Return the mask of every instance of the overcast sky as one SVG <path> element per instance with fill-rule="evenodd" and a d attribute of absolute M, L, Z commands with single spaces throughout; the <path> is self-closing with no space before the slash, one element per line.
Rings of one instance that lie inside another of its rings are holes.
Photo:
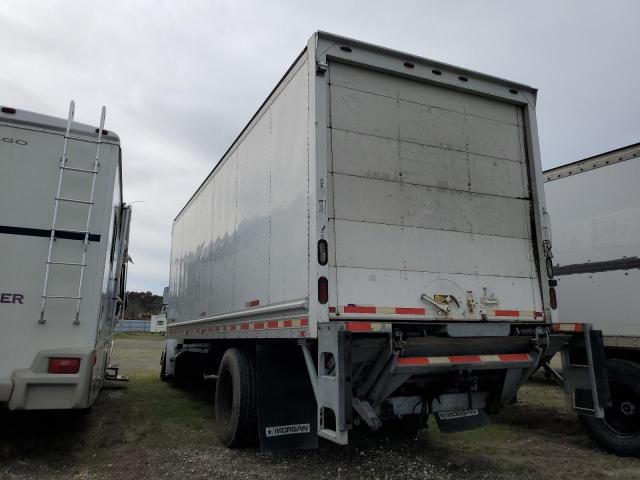
<path fill-rule="evenodd" d="M 129 290 L 151 290 L 159 294 L 168 280 L 171 221 L 209 172 L 306 43 L 313 31 L 320 29 L 529 84 L 539 89 L 537 112 L 543 167 L 548 168 L 640 141 L 640 1 L 415 1 L 256 1 L 223 0 L 196 1 L 50 1 L 4 0 L 0 1 L 0 104 L 66 118 L 69 99 L 76 100 L 76 120 L 97 125 L 100 106 L 107 105 L 107 128 L 119 133 L 123 148 L 125 201 L 135 202 L 132 228 Z"/>

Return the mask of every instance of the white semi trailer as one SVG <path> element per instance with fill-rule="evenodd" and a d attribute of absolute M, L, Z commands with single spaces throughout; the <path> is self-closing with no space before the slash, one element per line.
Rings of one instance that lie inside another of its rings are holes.
<path fill-rule="evenodd" d="M 176 218 L 173 225 L 168 314 L 167 345 L 161 361 L 161 378 L 182 381 L 217 373 L 215 404 L 218 434 L 226 446 L 242 446 L 259 438 L 262 449 L 317 446 L 318 436 L 345 445 L 353 425 L 361 422 L 376 431 L 386 419 L 402 417 L 421 424 L 433 413 L 442 431 L 455 431 L 483 425 L 489 414 L 512 402 L 520 386 L 544 360 L 559 351 L 566 352 L 565 374 L 571 406 L 581 414 L 600 417 L 607 402 L 606 379 L 602 379 L 600 336 L 587 325 L 551 325 L 553 293 L 547 268 L 551 253 L 542 215 L 544 199 L 535 117 L 536 90 L 520 84 L 322 32 L 314 34 L 304 50 Z"/>
<path fill-rule="evenodd" d="M 603 332 L 612 404 L 605 412 L 604 419 L 583 418 L 592 438 L 603 447 L 627 455 L 640 455 L 640 323 L 635 305 L 640 290 L 640 144 L 635 144 L 552 169 L 544 172 L 546 197 L 552 224 L 555 272 L 558 279 L 559 310 L 558 319 L 563 322 L 577 321 L 590 323 Z"/>
<path fill-rule="evenodd" d="M 72 101 L 67 121 L 6 106 L 1 108 L 0 125 L 0 405 L 11 410 L 85 409 L 93 405 L 108 372 L 112 330 L 123 304 L 125 289 L 130 210 L 122 201 L 121 150 L 118 135 L 104 130 L 104 107 L 99 128 L 74 122 L 74 105 Z"/>

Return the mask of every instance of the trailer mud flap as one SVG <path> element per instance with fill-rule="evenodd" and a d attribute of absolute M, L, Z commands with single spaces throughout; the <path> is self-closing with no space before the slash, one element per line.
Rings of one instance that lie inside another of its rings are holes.
<path fill-rule="evenodd" d="M 443 411 L 434 413 L 440 431 L 444 433 L 453 433 L 465 431 L 481 427 L 488 424 L 488 417 L 483 409 L 466 409 L 464 410 Z"/>
<path fill-rule="evenodd" d="M 297 345 L 275 345 L 258 344 L 256 354 L 258 393 L 258 422 L 260 446 L 261 450 L 300 449 L 311 449 L 318 447 L 316 402 L 301 350 Z"/>

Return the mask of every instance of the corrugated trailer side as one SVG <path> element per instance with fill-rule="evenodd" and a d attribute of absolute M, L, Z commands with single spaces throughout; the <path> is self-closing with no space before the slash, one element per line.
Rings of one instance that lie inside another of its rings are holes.
<path fill-rule="evenodd" d="M 246 323 L 238 323 L 237 318 L 278 321 L 307 319 L 309 247 L 309 190 L 308 66 L 306 51 L 296 62 L 176 219 L 173 227 L 172 256 L 168 318 L 186 329 L 213 329 L 217 332 L 243 331 L 249 336 L 263 336 L 272 330 L 278 335 L 297 335 L 300 329 L 274 328 L 260 323 L 261 328 L 246 328 Z"/>
<path fill-rule="evenodd" d="M 311 37 L 307 47 L 177 219 L 174 225 L 167 348 L 163 354 L 161 378 L 182 381 L 217 372 L 216 409 L 220 439 L 228 446 L 243 446 L 258 437 L 263 449 L 317 446 L 317 436 L 345 445 L 354 422 L 360 420 L 376 431 L 387 418 L 408 417 L 418 426 L 433 413 L 443 431 L 463 430 L 486 424 L 487 414 L 509 404 L 524 381 L 549 357 L 560 351 L 586 351 L 586 365 L 575 365 L 569 356 L 564 369 L 569 404 L 584 415 L 601 416 L 608 394 L 599 366 L 601 347 L 598 334 L 587 325 L 550 326 L 550 248 L 541 216 L 544 204 L 535 117 L 535 89 L 422 58 L 320 32 Z M 290 123 L 281 124 L 274 108 L 281 104 Z M 281 169 L 273 153 L 285 138 Z M 280 213 L 276 195 L 288 206 Z M 243 175 L 242 164 L 253 172 Z"/>

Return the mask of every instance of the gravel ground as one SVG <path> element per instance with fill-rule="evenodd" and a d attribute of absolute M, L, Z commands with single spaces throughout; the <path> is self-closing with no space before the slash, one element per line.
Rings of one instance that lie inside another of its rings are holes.
<path fill-rule="evenodd" d="M 434 424 L 416 437 L 393 430 L 373 434 L 358 430 L 352 432 L 349 446 L 341 447 L 322 440 L 318 450 L 260 453 L 254 449 L 228 450 L 217 441 L 211 402 L 215 383 L 210 382 L 196 389 L 181 390 L 160 382 L 157 375 L 162 338 L 151 335 L 127 335 L 117 339 L 114 359 L 132 379 L 125 389 L 105 389 L 89 415 L 13 414 L 0 414 L 0 479 L 173 479 L 177 478 L 254 479 L 278 478 L 289 479 L 481 479 L 640 478 L 640 461 L 605 454 L 593 448 L 574 416 L 565 412 L 560 389 L 536 382 L 525 387 L 518 404 L 506 410 L 486 428 L 460 434 L 440 434 Z"/>

